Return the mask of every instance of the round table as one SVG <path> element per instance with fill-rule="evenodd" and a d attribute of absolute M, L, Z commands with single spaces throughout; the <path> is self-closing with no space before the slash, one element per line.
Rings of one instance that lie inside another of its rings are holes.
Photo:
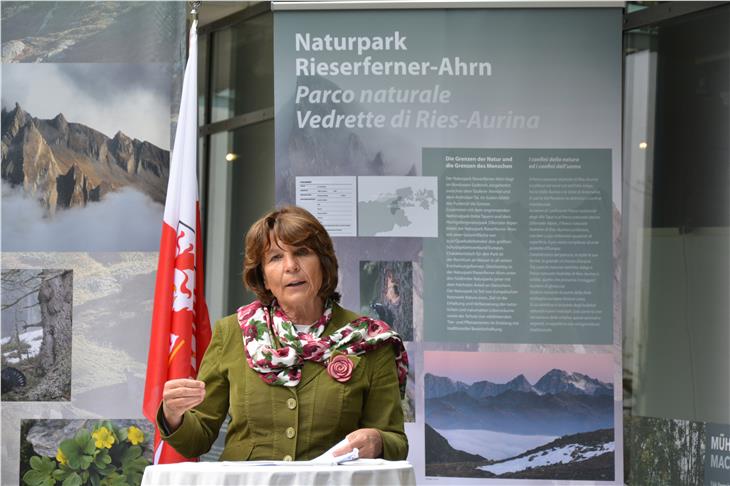
<path fill-rule="evenodd" d="M 359 459 L 337 465 L 314 464 L 307 461 L 200 462 L 196 463 L 192 462 L 149 466 L 145 469 L 142 486 L 174 486 L 283 485 L 349 485 L 368 486 L 395 485 L 416 486 L 413 466 L 406 461 L 388 461 L 380 459 Z"/>

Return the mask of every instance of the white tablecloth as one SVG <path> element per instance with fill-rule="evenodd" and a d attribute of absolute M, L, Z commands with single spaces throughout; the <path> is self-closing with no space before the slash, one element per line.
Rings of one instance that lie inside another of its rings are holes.
<path fill-rule="evenodd" d="M 380 459 L 361 459 L 339 465 L 315 465 L 305 462 L 262 461 L 244 462 L 209 462 L 172 464 L 148 466 L 145 471 L 141 486 L 158 486 L 269 485 L 348 485 L 367 486 L 397 485 L 412 486 L 416 485 L 413 467 L 406 461 L 387 461 Z"/>

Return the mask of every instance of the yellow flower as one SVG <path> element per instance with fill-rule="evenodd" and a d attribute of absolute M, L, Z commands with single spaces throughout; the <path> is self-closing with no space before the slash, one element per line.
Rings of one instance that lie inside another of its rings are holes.
<path fill-rule="evenodd" d="M 68 464 L 68 460 L 61 450 L 62 449 L 58 448 L 56 456 L 56 460 L 62 465 L 66 465 Z"/>
<path fill-rule="evenodd" d="M 143 432 L 138 428 L 134 426 L 130 426 L 127 431 L 128 439 L 133 445 L 137 445 L 141 443 L 145 440 Z"/>
<path fill-rule="evenodd" d="M 103 426 L 98 429 L 92 433 L 92 437 L 95 439 L 95 446 L 98 448 L 105 448 L 109 449 L 115 441 L 113 434 L 105 427 Z"/>

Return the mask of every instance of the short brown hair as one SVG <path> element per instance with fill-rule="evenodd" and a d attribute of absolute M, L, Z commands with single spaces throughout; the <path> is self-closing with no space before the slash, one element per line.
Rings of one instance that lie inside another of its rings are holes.
<path fill-rule="evenodd" d="M 269 305 L 275 296 L 265 287 L 262 264 L 266 253 L 272 245 L 272 234 L 274 239 L 290 246 L 305 247 L 315 252 L 319 258 L 322 272 L 322 285 L 318 294 L 324 301 L 331 300 L 339 303 L 340 295 L 335 290 L 338 284 L 338 264 L 331 238 L 320 222 L 305 209 L 295 206 L 284 206 L 266 214 L 251 226 L 245 238 L 245 252 L 243 272 L 243 281 L 246 287 L 257 295 L 258 299 L 265 305 Z"/>

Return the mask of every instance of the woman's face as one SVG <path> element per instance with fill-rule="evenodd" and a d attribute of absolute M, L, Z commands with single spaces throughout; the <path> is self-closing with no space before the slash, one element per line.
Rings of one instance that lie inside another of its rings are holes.
<path fill-rule="evenodd" d="M 322 269 L 319 257 L 313 250 L 305 247 L 294 247 L 273 239 L 272 235 L 272 245 L 265 254 L 263 264 L 264 284 L 291 318 L 295 318 L 294 314 L 304 317 L 311 312 L 317 313 L 314 308 L 321 310 L 322 299 L 317 295 L 322 285 Z"/>

